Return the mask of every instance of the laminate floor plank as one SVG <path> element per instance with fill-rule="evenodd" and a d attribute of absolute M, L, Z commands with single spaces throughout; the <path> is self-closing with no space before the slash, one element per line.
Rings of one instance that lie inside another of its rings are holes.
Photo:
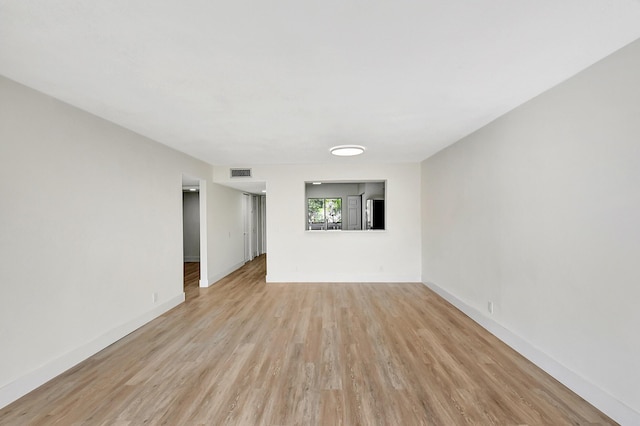
<path fill-rule="evenodd" d="M 265 256 L 261 256 L 209 288 L 199 288 L 199 263 L 184 263 L 185 302 L 1 410 L 0 425 L 228 425 L 610 425 L 614 422 L 504 344 L 422 284 L 376 283 L 265 283 Z"/>

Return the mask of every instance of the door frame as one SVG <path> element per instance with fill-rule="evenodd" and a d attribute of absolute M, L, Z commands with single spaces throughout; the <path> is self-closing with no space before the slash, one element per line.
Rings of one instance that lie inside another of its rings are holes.
<path fill-rule="evenodd" d="M 184 218 L 182 214 L 182 193 L 186 182 L 197 182 L 197 187 L 199 194 L 199 228 L 200 250 L 200 274 L 199 287 L 209 287 L 208 272 L 208 252 L 207 229 L 207 189 L 206 180 L 186 173 L 182 173 L 181 180 L 180 194 L 181 210 L 181 224 L 184 225 Z M 184 246 L 180 252 L 182 265 L 184 261 Z M 181 225 L 181 246 L 184 240 L 183 228 Z"/>

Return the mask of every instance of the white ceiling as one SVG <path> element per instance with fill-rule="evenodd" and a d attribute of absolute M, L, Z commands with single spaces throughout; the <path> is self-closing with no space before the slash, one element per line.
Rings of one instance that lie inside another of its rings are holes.
<path fill-rule="evenodd" d="M 0 0 L 0 74 L 213 164 L 238 165 L 286 163 L 361 162 L 416 162 L 425 158 L 636 39 L 640 38 L 640 0 L 382 0 L 270 0 L 134 0 Z M 356 159 L 331 158 L 327 149 L 338 144 L 363 144 L 367 153 Z"/>

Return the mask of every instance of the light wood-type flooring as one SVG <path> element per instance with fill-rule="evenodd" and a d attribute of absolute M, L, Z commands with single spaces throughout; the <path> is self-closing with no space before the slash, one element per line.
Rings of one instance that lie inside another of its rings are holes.
<path fill-rule="evenodd" d="M 4 409 L 0 410 L 0 425 L 138 425 L 142 424 L 193 425 L 567 425 L 615 424 L 608 418 L 488 333 L 422 284 L 265 284 L 265 259 L 263 255 L 208 289 L 197 288 L 197 277 L 186 285 L 187 301 Z"/>

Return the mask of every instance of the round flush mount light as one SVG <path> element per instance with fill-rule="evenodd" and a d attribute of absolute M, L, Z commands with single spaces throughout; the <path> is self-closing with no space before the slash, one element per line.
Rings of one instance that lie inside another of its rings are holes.
<path fill-rule="evenodd" d="M 355 156 L 364 153 L 365 149 L 364 147 L 356 145 L 343 145 L 339 146 L 335 146 L 330 149 L 331 154 L 338 156 Z"/>

